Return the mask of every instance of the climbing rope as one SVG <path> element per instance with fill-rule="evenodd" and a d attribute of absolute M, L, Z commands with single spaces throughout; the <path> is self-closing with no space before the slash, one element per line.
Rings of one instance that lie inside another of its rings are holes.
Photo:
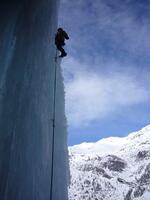
<path fill-rule="evenodd" d="M 54 88 L 53 92 L 54 90 L 53 98 L 54 96 L 53 101 L 53 117 L 52 122 L 53 126 L 52 137 L 52 154 L 51 163 L 52 161 L 51 166 L 51 178 L 50 193 L 50 200 L 52 200 L 53 196 L 53 184 L 54 168 L 54 152 L 55 136 L 55 125 L 56 109 L 56 94 L 57 78 L 57 48 L 56 50 L 55 61 L 55 65 L 54 80 Z"/>

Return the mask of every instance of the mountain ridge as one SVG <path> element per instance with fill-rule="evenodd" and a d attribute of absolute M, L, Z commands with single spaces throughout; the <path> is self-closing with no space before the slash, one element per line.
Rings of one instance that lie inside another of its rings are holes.
<path fill-rule="evenodd" d="M 131 133 L 127 136 L 123 138 L 115 137 L 106 138 L 99 141 L 95 143 L 85 143 L 71 147 L 69 147 L 70 168 L 71 176 L 71 183 L 69 189 L 69 200 L 80 200 L 78 199 L 92 200 L 150 200 L 150 134 L 150 124 L 139 131 Z"/>

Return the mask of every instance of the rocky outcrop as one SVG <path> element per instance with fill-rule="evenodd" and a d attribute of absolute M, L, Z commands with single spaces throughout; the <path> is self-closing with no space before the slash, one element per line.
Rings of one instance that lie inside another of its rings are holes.
<path fill-rule="evenodd" d="M 103 153 L 96 151 L 95 153 L 94 149 L 101 149 L 101 145 L 105 145 L 100 141 L 94 144 L 88 153 L 83 153 L 87 151 L 79 152 L 76 145 L 75 151 L 72 146 L 70 149 L 70 161 L 71 179 L 71 183 L 69 189 L 69 200 L 82 200 L 80 199 L 88 200 L 149 200 L 150 198 L 150 136 L 150 125 L 140 131 L 135 133 L 130 134 L 128 137 L 120 139 L 123 145 L 119 146 L 118 150 L 114 152 L 110 149 L 110 153 Z M 114 142 L 115 140 L 114 138 L 113 140 L 108 138 L 110 144 L 110 141 Z M 107 143 L 107 139 L 105 139 L 106 144 Z M 81 149 L 80 146 L 79 144 L 79 149 Z"/>

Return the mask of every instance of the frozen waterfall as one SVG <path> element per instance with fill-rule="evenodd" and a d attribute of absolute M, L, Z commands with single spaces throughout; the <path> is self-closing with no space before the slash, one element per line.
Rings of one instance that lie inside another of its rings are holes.
<path fill-rule="evenodd" d="M 64 90 L 60 67 L 57 61 L 57 74 L 55 118 L 54 159 L 53 182 L 53 187 L 51 185 L 52 147 L 53 120 L 54 106 L 54 87 L 55 69 L 56 65 L 55 60 L 55 56 L 56 50 L 54 44 L 54 37 L 57 26 L 57 14 L 58 4 L 57 0 L 0 0 L 0 200 L 67 200 L 67 144 L 66 123 L 64 107 Z M 52 198 L 50 198 L 51 188 L 53 188 Z"/>

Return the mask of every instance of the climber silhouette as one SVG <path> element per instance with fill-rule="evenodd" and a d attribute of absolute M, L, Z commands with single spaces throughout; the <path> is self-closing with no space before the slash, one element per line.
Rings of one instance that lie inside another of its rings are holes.
<path fill-rule="evenodd" d="M 57 48 L 61 53 L 62 54 L 58 57 L 63 57 L 67 56 L 67 54 L 64 49 L 63 46 L 65 46 L 65 39 L 68 40 L 69 38 L 68 34 L 61 28 L 59 28 L 58 27 L 57 32 L 55 36 L 55 44 Z"/>

